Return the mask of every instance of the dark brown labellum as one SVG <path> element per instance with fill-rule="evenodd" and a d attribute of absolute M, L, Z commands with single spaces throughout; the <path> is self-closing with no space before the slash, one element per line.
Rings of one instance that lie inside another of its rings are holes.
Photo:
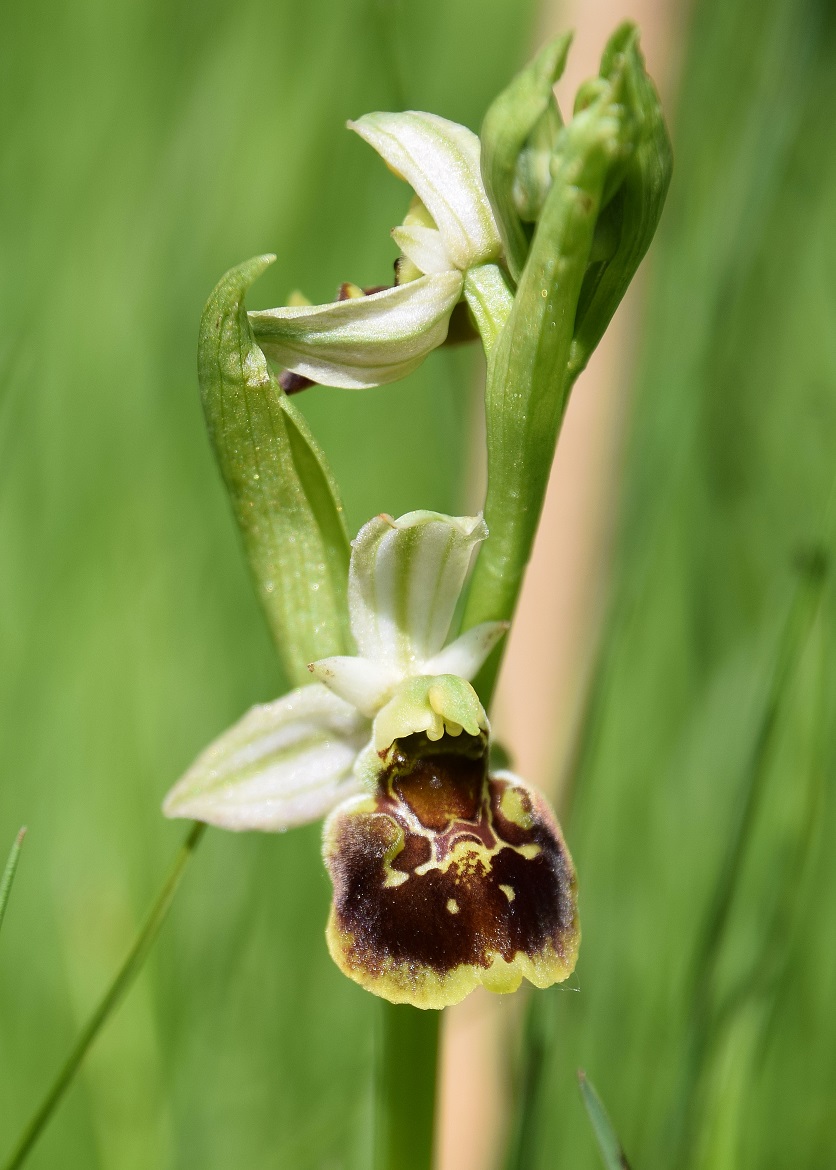
<path fill-rule="evenodd" d="M 459 1001 L 480 983 L 495 991 L 515 991 L 524 976 L 541 988 L 566 978 L 574 968 L 579 940 L 574 869 L 558 825 L 545 799 L 510 773 L 487 774 L 485 743 L 463 736 L 430 744 L 405 741 L 393 755 L 374 795 L 359 798 L 335 811 L 326 826 L 325 858 L 335 889 L 328 933 L 330 952 L 343 971 L 366 988 L 393 1001 L 436 1009 Z"/>

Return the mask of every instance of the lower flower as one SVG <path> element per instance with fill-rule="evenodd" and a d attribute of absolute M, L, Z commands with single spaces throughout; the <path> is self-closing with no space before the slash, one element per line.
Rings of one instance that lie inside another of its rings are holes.
<path fill-rule="evenodd" d="M 383 756 L 376 790 L 343 803 L 331 815 L 325 825 L 324 856 L 335 890 L 326 936 L 331 955 L 344 973 L 370 991 L 391 1001 L 439 1009 L 459 1002 L 480 984 L 495 992 L 514 992 L 524 977 L 540 988 L 568 978 L 575 966 L 580 939 L 574 868 L 559 827 L 545 799 L 509 772 L 488 773 L 486 736 L 461 735 L 434 742 L 419 734 L 395 742 Z"/>
<path fill-rule="evenodd" d="M 338 967 L 365 988 L 392 1001 L 433 1009 L 457 1003 L 479 984 L 497 992 L 513 992 L 524 978 L 541 988 L 563 980 L 574 970 L 579 943 L 575 873 L 559 827 L 545 799 L 510 772 L 488 772 L 489 722 L 471 682 L 507 627 L 503 622 L 484 622 L 447 641 L 473 548 L 488 535 L 482 517 L 450 517 L 422 510 L 398 518 L 381 515 L 365 524 L 352 545 L 348 587 L 349 617 L 357 654 L 332 656 L 310 664 L 312 682 L 269 704 L 255 708 L 205 750 L 167 796 L 163 807 L 168 816 L 196 818 L 227 829 L 279 831 L 326 816 L 323 853 L 335 890 L 326 939 Z"/>

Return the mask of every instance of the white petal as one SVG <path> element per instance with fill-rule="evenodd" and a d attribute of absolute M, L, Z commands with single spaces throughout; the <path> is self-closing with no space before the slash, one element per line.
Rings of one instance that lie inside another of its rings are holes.
<path fill-rule="evenodd" d="M 348 592 L 351 626 L 360 655 L 408 674 L 424 673 L 423 664 L 439 652 L 445 641 L 474 547 L 488 535 L 482 517 L 451 517 L 428 511 L 415 511 L 395 520 L 387 516 L 378 516 L 363 526 L 352 545 Z"/>
<path fill-rule="evenodd" d="M 361 657 L 335 656 L 310 664 L 309 669 L 316 679 L 368 717 L 372 718 L 389 697 L 400 679 L 397 673 L 383 665 Z"/>
<path fill-rule="evenodd" d="M 166 816 L 201 820 L 226 829 L 279 831 L 318 819 L 359 787 L 351 774 L 358 752 L 369 736 L 370 725 L 355 709 L 319 684 L 299 688 L 273 703 L 252 708 L 242 719 L 207 748 L 167 795 L 162 808 Z"/>
<path fill-rule="evenodd" d="M 432 114 L 409 111 L 402 113 L 371 113 L 347 124 L 379 153 L 391 168 L 411 185 L 431 214 L 443 238 L 448 253 L 457 267 L 464 270 L 476 264 L 498 259 L 501 253 L 501 242 L 481 177 L 479 137 L 465 127 Z"/>
<path fill-rule="evenodd" d="M 463 283 L 460 272 L 450 271 L 433 274 L 368 296 L 352 298 L 320 306 L 292 306 L 248 313 L 255 338 L 265 354 L 286 369 L 326 385 L 350 388 L 361 388 L 393 382 L 413 371 L 446 337 L 450 314 L 461 295 Z"/>
<path fill-rule="evenodd" d="M 437 229 L 419 225 L 402 225 L 393 229 L 391 234 L 403 254 L 410 260 L 425 274 L 448 271 L 454 267 L 445 247 L 442 236 Z"/>
<path fill-rule="evenodd" d="M 456 675 L 468 680 L 474 678 L 493 648 L 510 627 L 510 623 L 504 622 L 488 621 L 480 624 L 468 630 L 424 664 L 423 671 L 428 674 L 443 674 Z"/>

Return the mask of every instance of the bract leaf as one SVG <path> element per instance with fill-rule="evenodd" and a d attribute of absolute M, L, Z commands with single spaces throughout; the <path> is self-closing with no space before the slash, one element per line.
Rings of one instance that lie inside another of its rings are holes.
<path fill-rule="evenodd" d="M 546 110 L 537 121 L 517 159 L 513 191 L 514 205 L 522 221 L 527 224 L 534 224 L 539 217 L 552 183 L 551 160 L 563 123 L 556 100 L 552 98 L 548 103 Z"/>
<path fill-rule="evenodd" d="M 448 254 L 456 267 L 463 271 L 474 265 L 499 259 L 502 245 L 480 171 L 480 140 L 466 127 L 429 113 L 408 111 L 403 113 L 371 113 L 347 124 L 375 149 L 394 172 L 410 184 L 427 209 L 441 234 Z"/>
<path fill-rule="evenodd" d="M 466 274 L 464 286 L 464 296 L 480 335 L 486 355 L 490 353 L 509 314 L 513 303 L 513 294 L 509 287 L 507 276 L 499 265 L 492 264 L 474 267 Z"/>
<path fill-rule="evenodd" d="M 296 689 L 275 702 L 254 707 L 236 724 L 212 743 L 200 756 L 169 793 L 163 805 L 165 816 L 200 820 L 230 830 L 279 831 L 318 819 L 359 788 L 351 773 L 358 752 L 369 737 L 370 725 L 355 709 L 318 683 Z"/>
<path fill-rule="evenodd" d="M 284 368 L 322 384 L 353 389 L 370 387 L 399 380 L 418 367 L 432 350 L 445 341 L 451 313 L 462 292 L 462 276 L 457 270 L 433 273 L 367 296 L 355 297 L 325 305 L 283 307 L 249 313 L 249 320 L 255 337 L 264 353 Z"/>
<path fill-rule="evenodd" d="M 415 511 L 396 519 L 379 515 L 364 525 L 353 542 L 348 593 L 351 627 L 360 655 L 406 673 L 416 673 L 425 661 L 437 654 L 444 644 L 465 579 L 474 547 L 488 535 L 482 517 L 452 517 L 429 511 Z"/>
<path fill-rule="evenodd" d="M 540 121 L 550 110 L 559 117 L 551 88 L 562 74 L 573 34 L 563 34 L 546 45 L 526 68 L 521 71 L 493 102 L 486 113 L 481 130 L 482 152 L 482 176 L 501 235 L 510 272 L 518 281 L 529 249 L 530 237 L 522 220 L 513 194 L 518 175 L 518 162 L 527 142 Z"/>
<path fill-rule="evenodd" d="M 299 683 L 308 680 L 307 665 L 311 660 L 348 649 L 346 593 L 349 547 L 338 490 L 323 455 L 301 415 L 280 388 L 251 333 L 243 300 L 247 289 L 275 258 L 264 255 L 230 270 L 208 300 L 201 322 L 199 349 L 199 379 L 208 428 L 242 535 L 250 567 L 281 659 L 290 680 Z"/>

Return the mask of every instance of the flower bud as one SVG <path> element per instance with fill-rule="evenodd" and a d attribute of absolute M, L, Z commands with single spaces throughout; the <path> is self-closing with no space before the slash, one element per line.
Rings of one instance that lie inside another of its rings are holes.
<path fill-rule="evenodd" d="M 573 118 L 557 135 L 550 162 L 551 179 L 519 277 L 514 303 L 490 356 L 486 393 L 488 444 L 488 491 L 485 513 L 493 538 L 476 564 L 464 625 L 511 617 L 539 519 L 558 435 L 571 387 L 603 334 L 655 232 L 667 189 L 671 166 L 670 148 L 655 89 L 644 70 L 636 27 L 626 23 L 614 33 L 603 54 L 600 75 L 580 88 Z M 518 165 L 522 147 L 513 155 L 512 115 L 517 94 L 529 95 L 528 107 L 520 100 L 520 109 L 547 111 L 551 97 L 548 66 L 562 63 L 554 43 L 495 102 L 484 124 L 493 141 L 483 145 L 488 190 L 494 200 L 504 191 L 503 232 L 515 222 L 506 210 L 511 159 Z M 498 662 L 496 655 L 476 684 L 484 698 L 488 695 Z M 540 94 L 539 108 L 530 96 L 533 90 Z"/>
<path fill-rule="evenodd" d="M 571 41 L 571 34 L 565 34 L 550 42 L 493 102 L 484 118 L 480 135 L 482 142 L 482 176 L 501 235 L 509 270 L 515 281 L 519 279 L 529 249 L 530 233 L 523 221 L 530 222 L 537 217 L 549 185 L 548 158 L 544 158 L 543 151 L 552 132 L 560 127 L 560 117 L 551 88 L 562 74 Z"/>

